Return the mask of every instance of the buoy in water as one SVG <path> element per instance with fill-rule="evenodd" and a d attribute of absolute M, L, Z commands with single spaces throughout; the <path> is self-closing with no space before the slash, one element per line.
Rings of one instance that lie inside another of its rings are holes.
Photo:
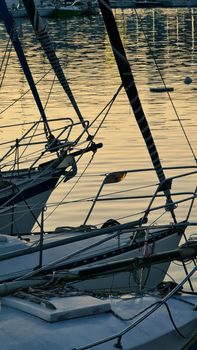
<path fill-rule="evenodd" d="M 191 84 L 192 82 L 192 78 L 188 76 L 184 79 L 184 83 L 187 85 Z"/>

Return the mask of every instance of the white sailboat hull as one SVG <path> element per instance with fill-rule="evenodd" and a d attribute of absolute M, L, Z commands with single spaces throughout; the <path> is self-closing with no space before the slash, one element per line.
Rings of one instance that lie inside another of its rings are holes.
<path fill-rule="evenodd" d="M 17 6 L 19 2 L 19 0 L 7 0 L 5 1 L 8 7 L 9 8 L 10 8 L 14 5 L 15 6 Z M 42 0 L 34 0 L 34 1 L 36 5 L 36 6 L 40 6 L 42 4 Z"/>
<path fill-rule="evenodd" d="M 71 285 L 84 291 L 89 290 L 93 291 L 96 290 L 108 291 L 115 292 L 119 291 L 124 292 L 139 292 L 140 288 L 148 290 L 151 290 L 157 287 L 158 284 L 162 282 L 171 263 L 167 262 L 168 263 L 163 263 L 158 266 L 153 266 L 150 268 L 144 268 L 146 269 L 136 271 L 131 273 L 126 271 L 113 274 L 113 273 L 109 276 L 102 276 L 89 280 L 78 282 L 73 282 Z M 158 253 L 172 249 L 176 249 L 180 241 L 180 234 L 174 234 L 168 237 L 160 239 L 155 243 L 154 252 Z M 143 256 L 143 249 L 135 249 L 119 256 L 119 259 L 115 258 L 110 258 L 105 261 L 105 259 L 102 263 L 106 263 L 120 260 L 125 259 L 131 259 L 137 257 Z M 93 268 L 93 263 L 89 265 Z"/>
<path fill-rule="evenodd" d="M 130 245 L 130 241 L 131 232 L 127 231 L 122 237 L 119 243 L 116 237 L 95 247 L 93 247 L 81 252 L 84 248 L 96 243 L 107 237 L 107 235 L 77 241 L 73 243 L 60 245 L 49 249 L 43 250 L 42 261 L 43 267 L 59 259 L 58 266 L 65 265 L 65 268 L 74 269 L 74 270 L 86 267 L 92 267 L 99 263 L 105 263 L 138 257 L 143 255 L 143 242 L 133 246 Z M 144 269 L 143 273 L 141 278 L 141 271 L 132 273 L 128 272 L 115 274 L 111 274 L 107 277 L 99 277 L 85 281 L 72 283 L 71 285 L 81 290 L 119 291 L 123 292 L 136 291 L 140 288 L 148 290 L 155 288 L 164 278 L 170 263 L 167 262 L 155 267 Z M 35 247 L 35 239 L 28 243 L 20 240 L 16 237 L 4 237 L 0 243 L 0 281 L 11 279 L 28 273 L 39 266 L 40 258 L 40 251 L 11 258 L 8 255 L 6 259 L 5 254 L 20 250 L 25 248 L 28 249 L 34 243 Z M 177 248 L 181 237 L 180 233 L 172 233 L 154 240 L 154 253 L 158 253 L 164 251 Z M 47 243 L 54 242 L 60 242 L 66 236 L 57 234 L 52 236 L 50 235 L 44 239 L 44 247 Z M 150 243 L 150 248 L 153 248 L 153 243 Z"/>
<path fill-rule="evenodd" d="M 47 190 L 34 195 L 32 191 L 31 197 L 28 199 L 22 200 L 13 206 L 11 205 L 7 207 L 0 208 L 0 215 L 1 219 L 0 234 L 11 234 L 18 235 L 17 234 L 29 233 L 32 229 L 42 210 L 44 205 L 47 201 L 51 194 L 54 188 L 51 188 Z M 43 178 L 37 185 L 40 186 L 44 185 L 45 181 Z M 31 181 L 29 187 L 31 190 Z"/>
<path fill-rule="evenodd" d="M 61 175 L 64 174 L 64 170 L 68 167 L 67 157 L 65 156 L 55 159 L 48 164 L 41 166 L 41 168 L 37 168 L 30 170 L 24 170 L 9 172 L 2 172 L 0 180 L 1 189 L 0 190 L 0 215 L 1 219 L 0 230 L 0 234 L 11 235 L 18 235 L 26 233 L 29 234 L 46 204 L 47 200 L 54 189 Z"/>
<path fill-rule="evenodd" d="M 11 12 L 14 18 L 22 18 L 27 17 L 27 13 L 24 7 L 17 6 L 19 5 L 19 0 L 6 0 L 6 3 L 8 8 Z M 43 3 L 43 1 L 38 0 L 34 0 L 36 7 L 37 5 L 37 10 L 38 10 L 41 17 L 45 17 L 52 16 L 55 10 L 55 6 L 50 1 Z"/>
<path fill-rule="evenodd" d="M 47 17 L 52 16 L 55 10 L 55 7 L 53 6 L 47 6 L 43 7 L 37 7 L 37 11 L 38 10 L 41 17 Z M 14 18 L 23 18 L 27 17 L 27 14 L 25 9 L 23 8 L 17 8 L 15 9 L 11 9 L 11 12 Z"/>

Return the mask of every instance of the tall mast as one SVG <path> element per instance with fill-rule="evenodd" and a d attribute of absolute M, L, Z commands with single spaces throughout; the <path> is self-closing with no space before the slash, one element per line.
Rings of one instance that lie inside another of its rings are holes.
<path fill-rule="evenodd" d="M 5 0 L 1 0 L 0 11 L 1 18 L 3 19 L 6 29 L 9 35 L 16 52 L 21 65 L 25 75 L 28 82 L 36 103 L 42 119 L 43 120 L 45 133 L 47 138 L 50 138 L 51 134 L 50 128 L 48 124 L 45 112 L 42 104 L 35 84 L 29 67 L 19 39 L 15 28 L 15 24 L 14 20 L 12 16 L 8 10 Z"/>
<path fill-rule="evenodd" d="M 148 151 L 161 186 L 161 188 L 164 192 L 167 198 L 167 209 L 171 211 L 172 216 L 175 222 L 176 222 L 173 203 L 171 197 L 170 191 L 170 187 L 171 183 L 166 179 L 159 157 L 157 149 L 155 144 L 149 127 L 148 122 L 144 113 L 135 83 L 133 75 L 128 61 L 126 55 L 119 33 L 114 16 L 112 10 L 110 6 L 109 0 L 98 0 L 101 11 L 113 52 L 119 71 L 123 86 L 127 95 L 135 117 L 140 130 L 145 142 Z"/>
<path fill-rule="evenodd" d="M 54 46 L 50 39 L 47 31 L 47 27 L 45 23 L 40 16 L 37 10 L 35 5 L 34 0 L 22 0 L 33 27 L 36 35 L 41 44 L 50 63 L 57 77 L 68 97 L 83 127 L 86 129 L 87 127 L 79 108 L 70 88 L 69 84 L 65 76 L 61 66 L 55 52 Z M 87 130 L 88 136 L 89 134 Z"/>

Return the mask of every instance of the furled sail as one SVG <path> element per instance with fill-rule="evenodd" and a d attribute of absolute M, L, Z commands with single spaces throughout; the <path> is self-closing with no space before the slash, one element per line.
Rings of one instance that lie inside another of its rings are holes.
<path fill-rule="evenodd" d="M 15 24 L 14 20 L 7 7 L 5 0 L 1 0 L 0 11 L 0 15 L 4 22 L 7 31 L 9 35 L 16 52 L 21 65 L 25 75 L 28 82 L 36 103 L 40 113 L 42 119 L 44 123 L 44 127 L 47 138 L 51 136 L 51 132 L 49 127 L 44 109 L 41 101 L 35 84 L 29 67 L 25 56 L 16 31 L 15 28 Z"/>
<path fill-rule="evenodd" d="M 40 42 L 51 65 L 58 79 L 67 95 L 70 100 L 75 111 L 81 123 L 86 130 L 87 126 L 80 111 L 76 101 L 73 95 L 67 80 L 65 76 L 61 66 L 55 52 L 54 46 L 50 39 L 49 35 L 48 35 L 46 23 L 43 21 L 38 12 L 35 5 L 34 0 L 22 0 L 35 32 L 37 37 Z"/>
<path fill-rule="evenodd" d="M 146 144 L 148 151 L 157 175 L 162 188 L 167 198 L 167 210 L 170 210 L 173 216 L 174 220 L 176 220 L 173 211 L 173 204 L 171 198 L 170 192 L 170 188 L 171 182 L 166 179 L 153 138 L 139 98 L 133 75 L 131 71 L 130 65 L 127 59 L 126 55 L 112 11 L 108 0 L 98 0 L 101 11 L 108 34 L 114 55 L 119 71 L 120 76 L 134 114 L 142 135 Z"/>

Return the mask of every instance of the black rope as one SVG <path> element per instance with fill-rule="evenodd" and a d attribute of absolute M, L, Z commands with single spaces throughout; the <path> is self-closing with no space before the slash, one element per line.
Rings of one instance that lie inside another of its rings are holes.
<path fill-rule="evenodd" d="M 189 338 L 189 337 L 184 335 L 177 327 L 174 321 L 169 307 L 167 303 L 165 302 L 162 303 L 166 306 L 171 322 L 179 336 L 185 339 Z"/>
<path fill-rule="evenodd" d="M 129 319 L 124 319 L 122 318 L 113 311 L 114 315 L 119 318 L 123 320 L 131 320 L 140 315 L 152 307 L 158 304 L 165 305 L 167 309 L 171 322 L 175 330 L 179 336 L 185 339 L 189 338 L 189 337 L 184 335 L 177 327 L 174 321 L 169 307 L 167 303 L 168 302 L 159 301 L 152 304 L 131 318 Z M 103 344 L 108 342 L 114 339 L 117 339 L 117 341 L 114 345 L 114 347 L 121 349 L 122 349 L 122 346 L 121 341 L 124 334 L 119 334 L 111 337 L 109 338 L 111 339 L 104 339 L 104 340 L 99 342 L 99 344 Z M 83 347 L 80 347 L 81 350 L 83 349 L 83 350 L 91 348 L 95 346 L 95 343 L 93 343 Z M 75 349 L 77 350 L 77 348 L 72 349 L 74 350 Z"/>

